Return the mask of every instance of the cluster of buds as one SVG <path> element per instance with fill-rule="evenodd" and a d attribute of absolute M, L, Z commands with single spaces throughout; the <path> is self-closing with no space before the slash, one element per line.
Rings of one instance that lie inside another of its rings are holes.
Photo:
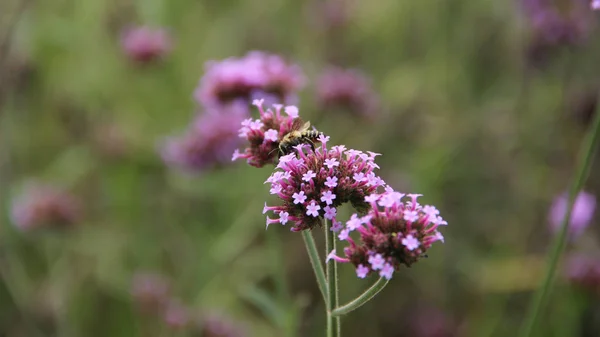
<path fill-rule="evenodd" d="M 40 185 L 32 184 L 25 189 L 20 196 L 14 200 L 11 211 L 11 217 L 14 224 L 21 230 L 28 231 L 45 228 L 68 228 L 78 223 L 81 219 L 81 206 L 79 201 L 72 195 L 57 187 L 48 185 Z"/>
<path fill-rule="evenodd" d="M 325 71 L 323 75 L 319 78 L 317 86 L 317 96 L 319 104 L 323 110 L 334 108 L 342 108 L 362 117 L 371 116 L 376 112 L 379 105 L 378 98 L 372 89 L 370 81 L 362 72 L 352 69 L 344 69 L 336 67 L 331 67 Z"/>
<path fill-rule="evenodd" d="M 202 314 L 196 313 L 172 296 L 171 287 L 170 282 L 162 276 L 154 273 L 139 273 L 134 276 L 132 284 L 131 294 L 137 309 L 139 313 L 154 320 L 158 319 L 161 322 L 167 327 L 174 331 L 185 332 L 190 336 L 205 337 L 240 337 L 244 335 L 242 331 L 232 322 L 224 317 L 213 315 L 215 314 Z"/>
<path fill-rule="evenodd" d="M 133 61 L 140 63 L 147 63 L 155 61 L 164 57 L 171 51 L 172 47 L 171 37 L 165 29 L 159 28 L 155 28 L 144 26 L 127 28 L 123 33 L 121 39 L 122 48 L 126 55 Z"/>
<path fill-rule="evenodd" d="M 257 51 L 252 51 L 240 58 L 230 58 L 217 62 L 213 61 L 206 64 L 206 71 L 193 95 L 198 102 L 205 107 L 219 107 L 235 101 L 243 101 L 247 106 L 254 99 L 264 97 L 281 102 L 292 103 L 295 99 L 295 92 L 303 86 L 305 81 L 300 68 L 296 65 L 291 65 L 278 55 Z"/>
<path fill-rule="evenodd" d="M 390 279 L 394 271 L 398 271 L 402 265 L 409 267 L 424 255 L 435 241 L 444 241 L 444 237 L 438 230 L 438 226 L 448 225 L 439 215 L 439 211 L 434 206 L 426 205 L 422 206 L 417 202 L 418 194 L 405 194 L 394 191 L 388 187 L 383 194 L 372 194 L 365 197 L 365 201 L 370 204 L 370 211 L 362 217 L 357 214 L 353 214 L 339 234 L 338 238 L 350 244 L 344 250 L 345 258 L 337 257 L 335 250 L 327 257 L 343 263 L 352 263 L 356 268 L 358 278 L 364 278 L 373 273 L 378 273 L 382 277 Z M 350 235 L 354 230 L 360 234 L 360 242 L 356 243 Z M 406 201 L 402 201 L 406 197 L 410 199 Z"/>
<path fill-rule="evenodd" d="M 226 111 L 214 112 L 210 111 L 202 115 L 198 115 L 186 133 L 181 136 L 169 138 L 162 146 L 161 153 L 164 161 L 171 166 L 182 169 L 189 172 L 198 172 L 216 166 L 226 164 L 230 162 L 231 153 L 236 149 L 240 142 L 239 138 L 237 137 L 239 126 L 245 115 L 244 108 L 236 105 L 228 106 Z"/>
<path fill-rule="evenodd" d="M 278 148 L 281 139 L 292 130 L 294 120 L 298 118 L 298 109 L 294 106 L 286 106 L 275 104 L 272 109 L 263 109 L 264 99 L 252 101 L 258 107 L 260 114 L 260 118 L 255 120 L 250 118 L 243 121 L 238 131 L 238 136 L 248 141 L 249 145 L 243 153 L 236 149 L 232 158 L 233 162 L 238 159 L 246 159 L 248 164 L 255 167 L 262 167 L 267 164 L 274 164 L 279 153 Z M 281 114 L 283 109 L 285 115 Z"/>

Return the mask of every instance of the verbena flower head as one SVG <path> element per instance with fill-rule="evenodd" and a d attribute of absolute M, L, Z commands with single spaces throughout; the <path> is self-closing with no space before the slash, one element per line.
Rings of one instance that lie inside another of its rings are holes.
<path fill-rule="evenodd" d="M 339 234 L 339 239 L 347 241 L 349 245 L 344 250 L 346 258 L 337 257 L 333 250 L 327 259 L 333 259 L 339 262 L 351 262 L 356 268 L 357 276 L 363 278 L 372 273 L 377 273 L 382 277 L 390 279 L 394 271 L 398 271 L 402 265 L 409 267 L 424 256 L 433 243 L 445 240 L 437 228 L 448 224 L 439 215 L 439 211 L 433 206 L 428 205 L 422 206 L 417 201 L 419 194 L 410 194 L 406 195 L 387 188 L 385 193 L 368 195 L 364 200 L 370 204 L 371 209 L 365 216 L 353 215 Z M 360 240 L 357 244 L 349 235 L 356 230 L 360 235 Z"/>
<path fill-rule="evenodd" d="M 298 118 L 298 108 L 294 106 L 273 105 L 273 109 L 263 109 L 264 100 L 254 100 L 253 104 L 258 107 L 260 114 L 260 118 L 255 120 L 250 118 L 243 121 L 238 131 L 239 137 L 247 140 L 249 144 L 247 148 L 242 152 L 235 150 L 232 160 L 242 159 L 246 159 L 249 165 L 257 167 L 262 167 L 267 164 L 274 164 L 279 154 L 278 149 L 279 143 L 282 138 L 291 131 L 295 119 Z"/>
<path fill-rule="evenodd" d="M 321 224 L 321 218 L 329 219 L 335 226 L 340 227 L 336 218 L 338 206 L 348 202 L 360 212 L 366 212 L 370 204 L 364 199 L 386 183 L 373 172 L 378 167 L 374 160 L 377 154 L 372 152 L 365 153 L 354 150 L 348 150 L 343 146 L 334 146 L 328 149 L 327 145 L 328 137 L 321 135 L 320 140 L 321 146 L 313 152 L 307 144 L 301 144 L 296 147 L 296 152 L 281 157 L 276 171 L 269 177 L 265 183 L 271 183 L 270 193 L 278 197 L 283 203 L 278 206 L 265 206 L 263 212 L 271 211 L 279 217 L 274 219 L 267 217 L 267 224 L 278 223 L 284 225 L 290 222 L 292 231 L 309 230 Z"/>
<path fill-rule="evenodd" d="M 169 303 L 171 295 L 171 284 L 162 276 L 154 273 L 144 272 L 135 274 L 132 280 L 131 293 L 136 307 L 143 313 L 159 315 L 162 314 Z"/>
<path fill-rule="evenodd" d="M 271 99 L 288 104 L 294 103 L 295 92 L 303 86 L 305 81 L 303 74 L 298 66 L 288 64 L 281 56 L 258 51 L 252 51 L 240 58 L 230 58 L 220 61 L 214 61 L 206 63 L 206 73 L 201 79 L 199 85 L 195 91 L 194 96 L 199 103 L 207 107 L 218 107 L 236 101 L 241 101 L 248 105 L 253 99 L 262 97 L 266 95 Z"/>
<path fill-rule="evenodd" d="M 121 40 L 122 47 L 127 56 L 134 61 L 142 63 L 150 62 L 164 57 L 171 51 L 172 45 L 172 41 L 168 32 L 162 28 L 154 28 L 146 26 L 141 26 L 137 27 L 131 27 L 125 30 L 122 35 Z"/>
<path fill-rule="evenodd" d="M 317 86 L 317 93 L 319 104 L 323 109 L 338 108 L 345 109 L 357 115 L 364 116 L 372 116 L 376 111 L 379 105 L 377 96 L 372 90 L 370 81 L 364 74 L 357 70 L 351 69 L 344 69 L 336 67 L 329 67 L 319 79 Z"/>
<path fill-rule="evenodd" d="M 566 262 L 565 275 L 568 281 L 575 286 L 596 295 L 600 295 L 600 259 L 587 256 L 575 255 L 570 257 Z"/>
<path fill-rule="evenodd" d="M 216 166 L 229 164 L 231 161 L 231 154 L 241 142 L 238 136 L 239 125 L 245 116 L 245 110 L 240 110 L 232 109 L 236 106 L 228 106 L 229 113 L 219 113 L 210 111 L 198 116 L 184 135 L 168 139 L 162 146 L 161 153 L 164 161 L 168 164 L 189 172 L 199 172 Z"/>
<path fill-rule="evenodd" d="M 569 235 L 573 239 L 581 235 L 590 223 L 593 217 L 596 206 L 596 197 L 583 191 L 578 194 L 575 201 L 568 226 Z M 561 223 L 567 211 L 568 203 L 567 196 L 564 194 L 555 198 L 549 213 L 549 221 L 552 231 L 557 232 L 560 228 Z"/>
<path fill-rule="evenodd" d="M 21 230 L 28 231 L 45 228 L 65 228 L 70 227 L 78 223 L 81 219 L 81 204 L 74 196 L 63 190 L 55 186 L 30 183 L 23 191 L 13 202 L 11 212 L 11 218 L 14 224 Z"/>

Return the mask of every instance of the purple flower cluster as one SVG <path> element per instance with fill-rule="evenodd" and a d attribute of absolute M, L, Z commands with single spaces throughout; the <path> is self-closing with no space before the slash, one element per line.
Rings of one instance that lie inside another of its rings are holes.
<path fill-rule="evenodd" d="M 246 159 L 249 165 L 256 167 L 262 167 L 267 164 L 274 164 L 279 153 L 278 146 L 281 138 L 290 132 L 295 119 L 298 118 L 298 108 L 294 106 L 284 106 L 279 104 L 275 104 L 272 109 L 263 109 L 264 100 L 260 99 L 252 103 L 258 107 L 260 114 L 260 119 L 254 120 L 250 118 L 243 121 L 238 132 L 239 137 L 247 140 L 249 144 L 243 153 L 236 149 L 231 160 Z M 283 109 L 285 115 L 281 114 Z"/>
<path fill-rule="evenodd" d="M 532 35 L 532 43 L 530 47 L 530 53 L 532 57 L 537 58 L 544 56 L 545 53 L 553 48 L 565 45 L 577 45 L 585 41 L 589 34 L 593 20 L 589 8 L 589 0 L 581 0 L 569 1 L 566 7 L 559 9 L 552 0 L 522 0 L 523 10 L 528 19 Z"/>
<path fill-rule="evenodd" d="M 14 200 L 11 211 L 11 217 L 14 224 L 23 231 L 27 231 L 44 228 L 64 228 L 74 226 L 81 218 L 81 206 L 79 201 L 74 196 L 55 186 L 45 185 L 38 185 L 32 184 L 25 189 L 22 194 Z"/>
<path fill-rule="evenodd" d="M 596 258 L 592 258 L 587 256 L 583 256 L 575 255 L 577 256 L 572 256 L 567 260 L 565 274 L 566 278 L 571 284 L 596 295 L 600 295 L 600 260 Z"/>
<path fill-rule="evenodd" d="M 372 116 L 376 111 L 379 105 L 378 98 L 372 89 L 370 81 L 364 74 L 357 70 L 351 69 L 344 69 L 336 67 L 331 67 L 325 71 L 319 79 L 317 87 L 317 93 L 319 104 L 323 109 L 336 108 L 342 108 L 361 116 Z"/>
<path fill-rule="evenodd" d="M 217 112 L 209 112 L 197 116 L 195 120 L 185 134 L 181 136 L 170 138 L 162 145 L 161 152 L 164 161 L 170 165 L 191 172 L 198 172 L 216 166 L 230 163 L 231 154 L 239 145 L 240 141 L 237 135 L 240 123 L 245 117 L 245 109 L 236 105 L 232 105 L 221 111 Z"/>
<path fill-rule="evenodd" d="M 128 57 L 135 62 L 144 63 L 152 62 L 161 58 L 168 54 L 171 50 L 172 44 L 171 38 L 167 31 L 161 28 L 153 28 L 145 26 L 138 27 L 130 27 L 123 32 L 121 39 L 122 48 Z"/>
<path fill-rule="evenodd" d="M 319 140 L 323 145 L 312 152 L 305 143 L 295 147 L 297 154 L 292 153 L 281 157 L 276 170 L 265 182 L 271 184 L 270 193 L 282 200 L 284 204 L 277 206 L 264 206 L 263 214 L 270 210 L 279 217 L 275 219 L 267 218 L 266 224 L 279 223 L 283 225 L 289 222 L 293 224 L 290 230 L 297 231 L 311 229 L 321 224 L 321 217 L 332 221 L 334 231 L 341 229 L 341 222 L 336 220 L 337 209 L 340 205 L 350 202 L 352 206 L 360 212 L 366 212 L 369 206 L 364 197 L 374 194 L 378 187 L 386 185 L 384 181 L 373 172 L 378 166 L 373 160 L 378 154 L 371 152 L 365 153 L 340 146 L 326 147 L 329 137 L 322 135 Z"/>
<path fill-rule="evenodd" d="M 365 216 L 354 214 L 338 235 L 339 239 L 347 241 L 350 245 L 343 250 L 347 258 L 338 257 L 333 250 L 327 259 L 333 259 L 339 262 L 349 262 L 355 265 L 358 277 L 363 278 L 374 272 L 390 280 L 394 271 L 398 271 L 402 265 L 409 267 L 425 254 L 435 241 L 444 241 L 444 238 L 437 228 L 448 224 L 439 216 L 439 212 L 434 206 L 426 205 L 422 206 L 416 201 L 420 194 L 410 194 L 406 195 L 387 188 L 385 193 L 368 195 L 364 198 L 371 208 Z M 356 230 L 360 235 L 360 243 L 356 243 L 349 235 Z M 406 201 L 402 200 L 406 197 L 410 199 Z"/>
<path fill-rule="evenodd" d="M 206 63 L 206 74 L 202 77 L 194 95 L 195 99 L 202 105 L 206 107 L 219 107 L 240 100 L 248 105 L 253 99 L 266 98 L 279 102 L 292 103 L 295 99 L 295 92 L 303 86 L 305 81 L 303 74 L 298 66 L 288 64 L 281 56 L 258 51 L 251 51 L 241 58 L 229 58 L 218 62 L 214 61 Z"/>
<path fill-rule="evenodd" d="M 232 58 L 217 62 L 208 62 L 205 73 L 195 91 L 194 96 L 206 112 L 197 118 L 188 131 L 182 136 L 170 139 L 162 146 L 161 153 L 164 161 L 168 164 L 191 171 L 198 171 L 230 162 L 231 154 L 241 142 L 240 137 L 250 140 L 250 147 L 242 154 L 236 151 L 233 159 L 246 158 L 251 165 L 260 167 L 268 163 L 273 163 L 278 154 L 277 148 L 280 138 L 291 130 L 295 107 L 289 106 L 285 108 L 286 116 L 281 116 L 280 110 L 283 106 L 276 106 L 274 114 L 270 109 L 266 112 L 259 106 L 261 113 L 261 120 L 246 119 L 243 123 L 243 130 L 238 130 L 241 122 L 250 115 L 249 107 L 251 101 L 260 106 L 266 99 L 276 102 L 283 101 L 290 102 L 295 95 L 295 91 L 303 85 L 305 79 L 297 66 L 287 64 L 280 56 L 254 51 L 241 58 Z M 268 127 L 259 132 L 263 126 Z"/>
<path fill-rule="evenodd" d="M 596 205 L 596 197 L 583 191 L 576 196 L 570 219 L 568 226 L 569 235 L 572 240 L 579 237 L 588 226 L 592 220 Z M 567 195 L 561 195 L 555 199 L 549 213 L 549 220 L 552 232 L 557 232 L 559 229 L 567 210 L 568 205 Z"/>

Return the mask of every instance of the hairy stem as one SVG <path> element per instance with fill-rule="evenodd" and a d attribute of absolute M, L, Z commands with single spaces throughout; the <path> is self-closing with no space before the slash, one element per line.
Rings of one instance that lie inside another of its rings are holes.
<path fill-rule="evenodd" d="M 327 302 L 328 300 L 328 293 L 327 282 L 323 266 L 311 231 L 302 231 L 303 236 L 305 244 L 313 270 L 315 274 L 318 286 L 322 294 L 324 301 Z"/>
<path fill-rule="evenodd" d="M 327 337 L 340 337 L 340 318 L 332 315 L 334 309 L 337 303 L 338 294 L 336 274 L 336 263 L 334 260 L 330 260 L 327 265 L 328 297 L 326 301 L 327 315 Z M 328 220 L 323 220 L 325 224 L 324 228 L 326 245 L 326 256 L 335 248 L 335 234 L 330 230 L 331 224 Z"/>

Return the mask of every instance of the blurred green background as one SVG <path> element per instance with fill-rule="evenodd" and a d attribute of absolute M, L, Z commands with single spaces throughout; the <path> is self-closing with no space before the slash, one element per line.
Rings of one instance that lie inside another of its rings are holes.
<path fill-rule="evenodd" d="M 421 202 L 436 205 L 450 225 L 442 230 L 447 243 L 433 246 L 427 258 L 397 274 L 379 297 L 342 319 L 343 336 L 515 336 L 533 289 L 538 285 L 550 236 L 546 215 L 554 197 L 566 190 L 578 148 L 594 106 L 600 68 L 594 14 L 589 13 L 589 31 L 579 44 L 537 47 L 537 36 L 517 1 L 338 1 L 329 8 L 326 1 L 56 0 L 3 0 L 0 6 L 0 199 L 0 336 L 186 336 L 187 332 L 141 313 L 131 293 L 133 277 L 141 272 L 159 273 L 172 284 L 172 294 L 193 316 L 213 312 L 225 317 L 249 336 L 323 336 L 324 309 L 300 235 L 278 225 L 264 231 L 263 202 L 276 203 L 263 183 L 273 168 L 254 169 L 240 162 L 189 176 L 165 166 L 156 148 L 163 138 L 184 131 L 198 108 L 192 97 L 206 61 L 243 56 L 249 49 L 274 52 L 302 66 L 308 84 L 300 93 L 300 114 L 332 138 L 332 143 L 379 153 L 380 175 L 397 190 L 424 194 Z M 24 184 L 33 179 L 65 187 L 83 203 L 84 219 L 69 231 L 26 232 L 17 230 L 10 219 L 10 205 Z M 321 111 L 315 102 L 315 81 L 322 70 L 330 64 L 359 69 L 369 76 L 382 104 L 375 118 L 366 121 L 347 113 Z M 536 336 L 599 336 L 600 301 L 571 287 L 560 278 Z M 121 50 L 120 33 L 130 23 L 167 28 L 173 38 L 173 50 L 161 61 L 141 66 L 134 64 Z M 340 265 L 341 301 L 347 302 L 375 280 L 358 280 L 351 266 Z M 598 253 L 598 230 L 592 225 L 567 250 L 594 254 Z M 290 294 L 277 297 L 274 277 L 282 262 Z M 600 184 L 596 166 L 585 189 L 596 195 Z M 439 331 L 427 334 L 421 326 L 437 326 Z"/>

